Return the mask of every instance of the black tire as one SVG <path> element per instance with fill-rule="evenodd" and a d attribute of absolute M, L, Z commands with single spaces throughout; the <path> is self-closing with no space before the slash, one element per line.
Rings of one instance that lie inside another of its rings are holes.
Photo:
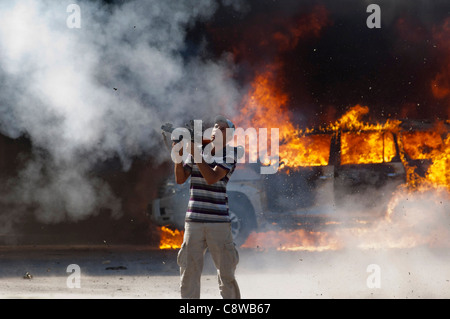
<path fill-rule="evenodd" d="M 231 192 L 229 195 L 229 212 L 231 220 L 231 224 L 234 241 L 237 246 L 244 244 L 248 237 L 251 232 L 256 229 L 256 218 L 254 209 L 251 203 L 245 195 L 241 193 L 235 192 Z"/>

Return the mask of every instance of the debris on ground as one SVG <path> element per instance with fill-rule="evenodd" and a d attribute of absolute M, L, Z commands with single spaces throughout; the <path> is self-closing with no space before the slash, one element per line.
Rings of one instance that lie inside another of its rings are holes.
<path fill-rule="evenodd" d="M 27 271 L 23 277 L 23 279 L 31 279 L 34 277 L 28 272 Z"/>
<path fill-rule="evenodd" d="M 105 270 L 125 270 L 128 268 L 124 266 L 115 266 L 113 267 L 106 267 Z"/>

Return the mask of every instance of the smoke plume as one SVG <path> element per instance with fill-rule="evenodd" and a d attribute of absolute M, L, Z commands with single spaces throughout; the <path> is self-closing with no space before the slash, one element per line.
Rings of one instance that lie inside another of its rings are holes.
<path fill-rule="evenodd" d="M 181 125 L 190 118 L 202 118 L 205 114 L 232 113 L 240 93 L 232 79 L 232 66 L 226 54 L 216 59 L 209 59 L 200 53 L 202 48 L 194 47 L 186 41 L 186 31 L 194 22 L 210 18 L 220 4 L 210 0 L 188 1 L 128 1 L 109 4 L 99 1 L 77 1 L 80 11 L 80 28 L 69 28 L 67 21 L 72 12 L 66 10 L 71 2 L 26 0 L 11 1 L 0 3 L 0 83 L 0 132 L 10 138 L 29 137 L 33 153 L 17 175 L 8 180 L 0 201 L 9 207 L 22 207 L 3 213 L 2 218 L 10 224 L 28 209 L 32 209 L 40 221 L 55 223 L 66 219 L 76 221 L 96 213 L 101 208 L 109 209 L 113 217 L 121 214 L 121 202 L 115 198 L 109 186 L 91 172 L 95 166 L 111 158 L 119 158 L 123 170 L 129 170 L 135 157 L 151 157 L 157 163 L 167 159 L 168 155 L 162 150 L 160 125 L 169 120 Z M 239 1 L 226 1 L 225 5 L 240 10 Z"/>

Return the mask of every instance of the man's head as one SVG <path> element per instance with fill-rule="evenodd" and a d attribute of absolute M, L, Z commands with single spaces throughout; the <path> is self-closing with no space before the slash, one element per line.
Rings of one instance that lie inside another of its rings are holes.
<path fill-rule="evenodd" d="M 221 115 L 217 115 L 214 121 L 214 126 L 211 135 L 211 140 L 214 142 L 218 136 L 221 136 L 217 133 L 220 132 L 221 133 L 222 141 L 222 145 L 224 146 L 232 139 L 234 134 L 235 126 L 232 122 L 232 121 Z"/>

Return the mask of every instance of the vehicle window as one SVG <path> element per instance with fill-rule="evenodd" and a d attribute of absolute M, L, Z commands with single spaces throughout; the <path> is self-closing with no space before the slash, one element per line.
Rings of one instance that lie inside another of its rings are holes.
<path fill-rule="evenodd" d="M 279 150 L 280 158 L 284 163 L 284 165 L 291 167 L 318 166 L 324 166 L 328 165 L 330 153 L 331 135 L 325 134 L 318 134 L 316 135 L 311 135 L 303 136 L 290 140 L 288 144 L 281 145 Z"/>
<path fill-rule="evenodd" d="M 406 132 L 402 134 L 402 139 L 404 150 L 409 157 L 416 160 L 432 158 L 440 154 L 443 148 L 443 142 L 441 137 L 438 132 L 422 131 L 418 131 L 414 132 Z"/>
<path fill-rule="evenodd" d="M 341 164 L 365 164 L 389 162 L 395 157 L 396 153 L 395 145 L 393 136 L 391 132 L 341 132 Z"/>

